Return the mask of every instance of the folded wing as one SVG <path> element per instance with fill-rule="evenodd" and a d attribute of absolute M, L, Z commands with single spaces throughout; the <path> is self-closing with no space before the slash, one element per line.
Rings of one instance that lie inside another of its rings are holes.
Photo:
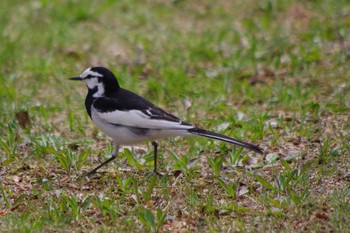
<path fill-rule="evenodd" d="M 111 124 L 127 126 L 140 128 L 157 129 L 175 129 L 184 130 L 194 128 L 194 126 L 185 122 L 157 107 L 150 103 L 143 100 L 139 103 L 135 103 L 127 106 L 132 106 L 132 109 L 125 106 L 120 103 L 121 102 L 114 98 L 101 97 L 96 99 L 93 104 L 92 109 L 99 118 Z"/>

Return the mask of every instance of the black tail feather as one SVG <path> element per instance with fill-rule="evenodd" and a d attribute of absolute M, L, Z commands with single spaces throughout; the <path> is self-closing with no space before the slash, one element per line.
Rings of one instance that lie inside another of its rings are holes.
<path fill-rule="evenodd" d="M 226 142 L 244 147 L 251 150 L 261 154 L 263 154 L 263 149 L 257 146 L 235 139 L 234 138 L 223 135 L 209 131 L 203 129 L 197 128 L 192 128 L 194 129 L 189 129 L 188 132 L 190 132 L 192 134 L 209 138 L 214 139 L 220 140 Z"/>

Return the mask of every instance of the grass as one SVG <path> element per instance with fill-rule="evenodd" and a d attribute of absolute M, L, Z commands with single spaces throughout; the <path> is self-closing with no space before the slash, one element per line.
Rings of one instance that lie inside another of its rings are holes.
<path fill-rule="evenodd" d="M 15 1 L 0 2 L 0 116 L 0 224 L 3 232 L 102 232 L 107 231 L 140 232 L 170 232 L 175 231 L 198 232 L 347 232 L 350 224 L 349 174 L 350 108 L 350 72 L 348 68 L 350 61 L 349 4 L 346 0 L 292 1 L 167 1 L 101 1 L 97 2 L 57 1 Z M 152 146 L 148 144 L 122 149 L 119 158 L 90 180 L 79 176 L 110 156 L 112 150 L 109 139 L 93 126 L 84 109 L 85 86 L 66 80 L 93 65 L 107 66 L 115 72 L 121 85 L 142 95 L 178 116 L 199 126 L 257 144 L 266 150 L 265 157 L 222 143 L 200 138 L 176 138 L 160 141 L 159 171 L 165 175 L 161 177 L 147 176 L 153 167 Z"/>

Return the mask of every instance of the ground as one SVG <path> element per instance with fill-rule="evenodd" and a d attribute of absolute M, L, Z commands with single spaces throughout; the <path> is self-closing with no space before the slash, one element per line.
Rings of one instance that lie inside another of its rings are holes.
<path fill-rule="evenodd" d="M 3 232 L 103 232 L 107 231 L 138 232 L 347 232 L 350 224 L 350 69 L 350 6 L 346 0 L 290 1 L 279 0 L 215 1 L 107 1 L 84 2 L 71 0 L 57 1 L 5 1 L 0 2 L 0 81 L 0 116 L 0 224 Z M 67 78 L 78 75 L 88 67 L 100 65 L 110 68 L 116 75 L 121 86 L 145 97 L 175 115 L 198 126 L 256 144 L 264 149 L 265 154 L 261 155 L 224 143 L 197 137 L 172 138 L 159 141 L 159 171 L 163 176 L 152 176 L 153 152 L 151 143 L 123 148 L 118 158 L 94 176 L 87 178 L 80 176 L 109 157 L 112 150 L 109 139 L 95 128 L 85 111 L 84 102 L 86 89 L 82 83 L 70 82 Z"/>

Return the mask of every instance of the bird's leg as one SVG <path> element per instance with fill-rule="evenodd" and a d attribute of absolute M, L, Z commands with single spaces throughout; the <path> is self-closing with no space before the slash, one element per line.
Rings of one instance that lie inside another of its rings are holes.
<path fill-rule="evenodd" d="M 152 144 L 154 147 L 154 174 L 157 174 L 157 150 L 158 146 L 157 142 L 153 141 L 152 140 Z"/>
<path fill-rule="evenodd" d="M 114 149 L 113 150 L 111 158 L 110 158 L 92 170 L 86 173 L 85 176 L 90 176 L 95 173 L 97 172 L 97 170 L 104 166 L 116 158 L 118 154 L 119 148 L 120 146 L 119 145 L 115 145 Z"/>

